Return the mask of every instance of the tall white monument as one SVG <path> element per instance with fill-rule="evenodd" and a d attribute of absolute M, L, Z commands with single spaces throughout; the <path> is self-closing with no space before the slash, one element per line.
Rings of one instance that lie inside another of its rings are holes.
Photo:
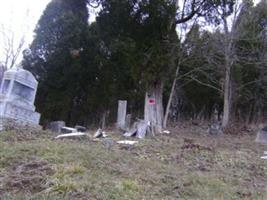
<path fill-rule="evenodd" d="M 39 113 L 35 112 L 35 108 L 34 104 L 38 83 L 34 76 L 28 71 L 20 68 L 11 69 L 6 71 L 3 76 L 0 91 L 0 129 L 3 129 L 3 126 L 6 120 L 13 120 L 19 124 L 28 125 L 32 125 L 34 126 L 39 125 L 40 115 Z"/>

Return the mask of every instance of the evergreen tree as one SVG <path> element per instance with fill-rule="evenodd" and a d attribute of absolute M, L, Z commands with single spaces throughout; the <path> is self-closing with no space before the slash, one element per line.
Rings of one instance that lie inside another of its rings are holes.
<path fill-rule="evenodd" d="M 111 56 L 117 45 L 113 44 L 124 44 L 126 48 L 122 50 L 128 58 L 128 67 L 131 68 L 131 72 L 134 79 L 143 86 L 143 90 L 146 91 L 145 110 L 144 115 L 145 121 L 150 121 L 157 132 L 161 131 L 163 119 L 163 92 L 164 86 L 169 79 L 174 74 L 177 58 L 177 47 L 179 43 L 176 33 L 176 25 L 185 22 L 195 17 L 204 16 L 211 20 L 217 13 L 212 11 L 220 9 L 221 1 L 184 1 L 182 8 L 178 1 L 170 0 L 141 1 L 131 0 L 120 2 L 113 0 L 102 0 L 102 9 L 97 20 L 100 29 L 103 33 L 107 51 Z M 227 15 L 230 15 L 233 5 L 236 1 L 225 1 L 224 6 L 229 8 Z M 155 106 L 149 105 L 149 99 L 155 99 Z"/>
<path fill-rule="evenodd" d="M 35 31 L 35 37 L 30 47 L 30 50 L 24 51 L 24 68 L 28 69 L 35 74 L 39 82 L 39 86 L 37 98 L 37 105 L 43 115 L 43 119 L 56 120 L 60 119 L 68 121 L 72 121 L 74 117 L 76 108 L 80 103 L 83 88 L 82 83 L 78 81 L 87 69 L 90 61 L 85 55 L 89 52 L 88 35 L 88 19 L 87 0 L 53 0 L 46 8 L 37 25 Z M 83 91 L 85 93 L 88 91 Z"/>
<path fill-rule="evenodd" d="M 267 59 L 266 55 L 267 43 L 266 37 L 267 17 L 267 5 L 266 1 L 262 1 L 255 7 L 252 6 L 252 2 L 247 0 L 244 3 L 243 9 L 240 14 L 237 29 L 238 35 L 236 49 L 238 59 L 236 68 L 237 69 L 235 74 L 237 78 L 238 96 L 236 100 L 236 109 L 239 110 L 239 117 L 241 117 L 248 122 L 255 120 L 260 117 L 266 115 L 267 92 L 266 88 L 267 88 L 266 76 L 267 72 Z"/>

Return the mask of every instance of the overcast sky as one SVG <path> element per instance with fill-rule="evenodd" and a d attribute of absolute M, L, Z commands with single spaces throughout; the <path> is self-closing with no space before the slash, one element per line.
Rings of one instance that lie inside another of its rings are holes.
<path fill-rule="evenodd" d="M 25 38 L 25 49 L 31 43 L 33 36 L 33 31 L 43 11 L 47 5 L 51 0 L 0 0 L 0 31 L 4 31 L 8 35 L 7 37 L 11 38 L 13 32 L 15 40 L 15 47 L 23 36 Z M 5 45 L 6 40 L 0 32 L 0 61 L 2 61 L 4 56 L 3 49 Z M 20 58 L 21 60 L 21 55 Z"/>
<path fill-rule="evenodd" d="M 16 44 L 24 36 L 26 41 L 25 46 L 26 48 L 30 44 L 33 38 L 33 31 L 39 19 L 47 5 L 51 0 L 0 0 L 0 31 L 5 28 L 5 31 L 10 30 L 9 34 L 14 32 L 15 42 Z M 3 58 L 3 44 L 4 40 L 2 34 L 0 34 L 0 62 Z M 256 0 L 253 2 L 258 2 L 261 0 Z"/>
<path fill-rule="evenodd" d="M 4 25 L 7 28 L 9 28 L 16 31 L 17 34 L 21 34 L 21 33 L 26 31 L 28 35 L 32 35 L 32 31 L 34 28 L 39 18 L 46 6 L 50 0 L 0 0 L 0 25 Z"/>

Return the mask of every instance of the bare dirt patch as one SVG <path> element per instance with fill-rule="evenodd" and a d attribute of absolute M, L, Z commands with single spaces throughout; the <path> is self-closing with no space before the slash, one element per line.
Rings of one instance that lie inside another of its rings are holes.
<path fill-rule="evenodd" d="M 42 161 L 33 159 L 25 161 L 24 161 L 17 163 L 13 165 L 8 169 L 7 170 L 5 174 L 0 180 L 0 182 L 2 186 L 1 190 L 10 193 L 21 193 L 19 192 L 28 193 L 36 193 L 40 192 L 44 190 L 48 187 L 47 182 L 47 176 L 52 175 L 54 172 L 53 168 L 46 161 Z"/>

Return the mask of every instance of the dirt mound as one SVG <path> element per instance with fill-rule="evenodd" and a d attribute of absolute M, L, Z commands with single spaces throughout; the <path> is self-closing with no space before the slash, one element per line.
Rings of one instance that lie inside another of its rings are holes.
<path fill-rule="evenodd" d="M 181 149 L 185 150 L 184 149 L 196 150 L 201 151 L 201 150 L 212 151 L 212 148 L 200 145 L 201 144 L 197 144 L 191 143 L 193 144 L 186 144 L 181 147 Z"/>
<path fill-rule="evenodd" d="M 46 181 L 48 176 L 53 174 L 54 172 L 53 168 L 48 163 L 44 161 L 30 160 L 31 161 L 27 161 L 20 163 L 18 163 L 10 167 L 10 168 L 6 173 L 0 180 L 0 185 L 2 185 L 2 191 L 4 191 L 10 193 L 20 193 L 18 192 L 35 193 L 40 192 L 46 189 L 48 186 Z"/>
<path fill-rule="evenodd" d="M 194 140 L 190 138 L 184 138 L 184 143 L 181 148 L 183 150 L 187 150 L 200 151 L 204 150 L 208 151 L 212 151 L 213 149 L 210 147 L 204 146 L 194 142 Z"/>
<path fill-rule="evenodd" d="M 237 124 L 232 124 L 228 126 L 228 127 L 223 130 L 224 133 L 230 135 L 253 135 L 254 133 L 253 129 L 248 126 L 249 125 L 243 124 L 239 124 L 235 123 Z"/>

